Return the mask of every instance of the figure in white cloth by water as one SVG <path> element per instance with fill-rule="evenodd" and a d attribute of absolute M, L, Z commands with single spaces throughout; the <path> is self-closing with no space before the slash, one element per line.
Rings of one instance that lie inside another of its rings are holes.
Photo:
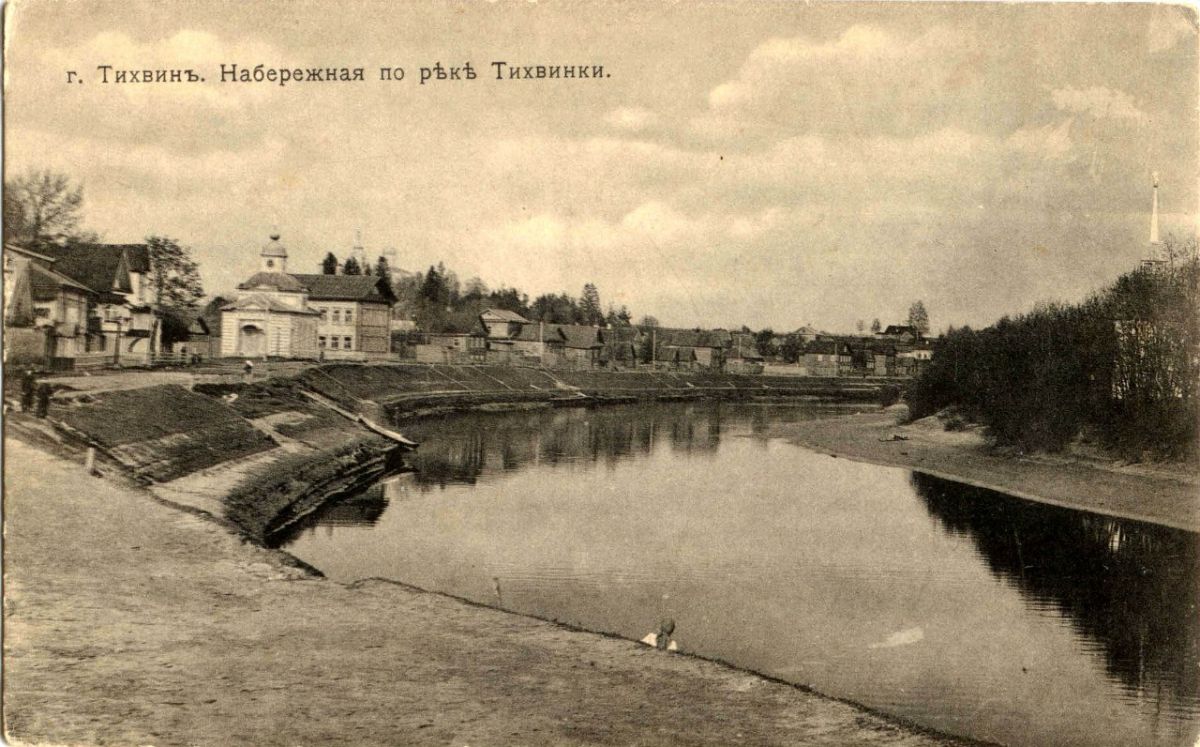
<path fill-rule="evenodd" d="M 659 629 L 657 633 L 650 633 L 643 638 L 641 642 L 647 645 L 654 646 L 661 651 L 678 651 L 678 646 L 671 636 L 675 629 L 675 623 L 673 619 L 669 618 L 664 618 L 660 623 Z"/>

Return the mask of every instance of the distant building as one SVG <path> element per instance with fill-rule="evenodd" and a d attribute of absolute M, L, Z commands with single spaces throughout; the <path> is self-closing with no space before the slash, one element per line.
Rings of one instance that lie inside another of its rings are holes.
<path fill-rule="evenodd" d="M 914 342 L 919 341 L 922 337 L 920 331 L 915 327 L 908 325 L 888 325 L 885 329 L 879 332 L 875 333 L 875 337 L 884 339 L 893 340 Z"/>
<path fill-rule="evenodd" d="M 143 244 L 70 243 L 65 245 L 44 244 L 34 250 L 7 245 L 5 270 L 6 290 L 11 283 L 15 305 L 11 309 L 6 297 L 6 315 L 23 316 L 23 303 L 31 303 L 34 315 L 33 326 L 41 328 L 51 339 L 45 345 L 47 364 L 55 367 L 74 368 L 80 365 L 142 365 L 150 362 L 152 355 L 159 347 L 161 332 L 160 320 L 151 305 L 148 277 L 150 269 L 149 248 Z"/>
<path fill-rule="evenodd" d="M 852 352 L 849 346 L 840 340 L 816 340 L 806 345 L 804 355 L 805 367 L 811 376 L 830 377 L 848 375 L 853 371 L 853 359 Z"/>
<path fill-rule="evenodd" d="M 55 360 L 73 360 L 89 350 L 88 337 L 89 307 L 96 294 L 88 287 L 52 269 L 54 259 L 10 245 L 4 252 L 4 294 L 5 362 L 53 366 Z"/>
<path fill-rule="evenodd" d="M 319 357 L 318 336 L 318 312 L 308 307 L 308 289 L 296 278 L 286 273 L 288 253 L 274 233 L 260 251 L 260 270 L 238 286 L 239 293 L 235 301 L 221 308 L 221 355 L 227 357 L 265 358 L 269 356 L 289 358 L 315 358 Z"/>
<path fill-rule="evenodd" d="M 326 359 L 384 359 L 390 356 L 390 325 L 391 307 L 395 302 L 395 297 L 385 278 L 364 275 L 356 276 L 315 274 L 292 274 L 307 290 L 309 307 L 318 311 L 318 348 Z"/>
<path fill-rule="evenodd" d="M 601 360 L 601 354 L 604 348 L 602 332 L 600 328 L 586 325 L 548 325 L 548 337 L 553 343 L 556 352 L 560 357 L 562 364 L 579 368 L 599 367 Z"/>

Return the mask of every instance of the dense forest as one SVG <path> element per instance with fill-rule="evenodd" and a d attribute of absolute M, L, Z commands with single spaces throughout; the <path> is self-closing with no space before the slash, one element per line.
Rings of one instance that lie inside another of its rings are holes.
<path fill-rule="evenodd" d="M 907 397 L 913 419 L 923 417 L 954 405 L 968 418 L 985 425 L 994 442 L 1027 450 L 1057 451 L 1082 434 L 1129 458 L 1197 458 L 1197 384 L 1200 379 L 1200 339 L 1197 315 L 1197 264 L 1194 244 L 1168 246 L 1171 262 L 1127 273 L 1106 289 L 1079 304 L 1046 304 L 1013 318 L 1005 317 L 985 329 L 951 328 L 937 343 L 930 366 L 911 384 Z"/>

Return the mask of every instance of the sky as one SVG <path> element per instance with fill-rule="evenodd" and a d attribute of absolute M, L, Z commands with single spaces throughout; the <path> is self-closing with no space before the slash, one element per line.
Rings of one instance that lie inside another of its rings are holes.
<path fill-rule="evenodd" d="M 460 276 L 539 293 L 580 293 L 585 282 L 597 284 L 602 300 L 675 326 L 853 329 L 857 320 L 902 323 L 913 300 L 923 300 L 935 331 L 951 324 L 981 326 L 1044 301 L 1078 301 L 1132 267 L 1147 252 L 1152 173 L 1159 173 L 1163 233 L 1192 238 L 1197 232 L 1197 31 L 1194 10 L 1167 5 L 861 3 L 381 2 L 78 2 L 20 0 L 7 6 L 4 123 L 6 179 L 34 167 L 61 171 L 84 184 L 85 225 L 112 243 L 165 234 L 192 248 L 209 293 L 227 292 L 257 269 L 259 248 L 276 228 L 290 252 L 289 270 L 313 273 L 328 250 L 345 257 L 359 229 L 369 256 L 394 247 L 399 268 L 415 272 L 441 260 Z M 221 83 L 221 64 L 297 68 L 364 67 L 364 82 Z M 495 80 L 493 60 L 516 65 L 603 65 L 603 79 Z M 102 84 L 98 64 L 129 69 L 192 68 L 206 79 L 196 84 Z M 437 64 L 474 67 L 477 79 L 419 82 L 419 69 Z M 402 82 L 379 80 L 384 65 L 405 68 Z"/>

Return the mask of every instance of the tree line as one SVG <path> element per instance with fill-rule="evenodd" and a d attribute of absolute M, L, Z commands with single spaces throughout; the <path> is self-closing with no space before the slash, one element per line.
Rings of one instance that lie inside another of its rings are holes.
<path fill-rule="evenodd" d="M 565 292 L 542 294 L 531 301 L 528 295 L 515 288 L 504 286 L 492 289 L 481 278 L 473 277 L 464 282 L 442 262 L 430 266 L 426 271 L 411 273 L 389 267 L 385 257 L 380 256 L 373 266 L 351 257 L 341 264 L 331 251 L 322 261 L 321 270 L 323 274 L 373 275 L 387 278 L 397 299 L 395 312 L 412 319 L 420 330 L 427 332 L 467 332 L 475 325 L 481 313 L 490 308 L 512 311 L 530 320 L 556 324 L 575 324 L 593 326 L 630 326 L 634 323 L 627 307 L 603 306 L 596 284 L 586 282 L 578 298 Z M 642 322 L 648 326 L 658 326 L 653 317 L 643 317 Z"/>
<path fill-rule="evenodd" d="M 1107 288 L 1079 304 L 1044 304 L 1027 313 L 1001 320 L 981 330 L 951 328 L 937 343 L 929 367 L 911 383 L 907 397 L 913 418 L 920 418 L 952 406 L 984 426 L 996 443 L 1031 450 L 1059 451 L 1078 436 L 1092 439 L 1128 458 L 1195 458 L 1197 454 L 1196 388 L 1200 377 L 1200 335 L 1197 316 L 1197 265 L 1194 242 L 1169 244 L 1170 264 L 1128 272 Z"/>

